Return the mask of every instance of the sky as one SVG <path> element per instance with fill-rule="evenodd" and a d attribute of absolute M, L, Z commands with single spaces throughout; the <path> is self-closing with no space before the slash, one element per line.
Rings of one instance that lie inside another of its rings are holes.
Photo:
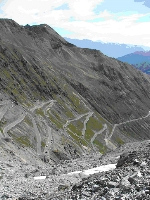
<path fill-rule="evenodd" d="M 47 24 L 57 31 L 61 36 L 70 38 L 75 39 L 88 39 L 94 41 L 99 41 L 126 44 L 139 45 L 150 46 L 150 0 L 0 0 L 0 18 L 8 18 L 14 20 L 21 25 L 29 24 L 30 25 Z"/>

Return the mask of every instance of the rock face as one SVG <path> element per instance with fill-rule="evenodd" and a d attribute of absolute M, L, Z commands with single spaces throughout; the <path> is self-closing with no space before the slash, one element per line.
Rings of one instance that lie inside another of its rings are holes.
<path fill-rule="evenodd" d="M 141 72 L 136 70 L 132 66 L 108 57 L 104 55 L 99 51 L 95 50 L 79 48 L 69 43 L 59 35 L 49 26 L 45 24 L 34 26 L 21 26 L 12 20 L 6 19 L 0 19 L 0 26 L 0 103 L 0 138 L 6 138 L 1 140 L 1 146 L 12 152 L 15 156 L 19 154 L 19 158 L 28 161 L 33 162 L 37 159 L 46 163 L 51 163 L 58 162 L 65 159 L 77 158 L 82 155 L 98 152 L 104 153 L 121 145 L 128 142 L 149 139 L 149 129 L 150 119 L 149 115 L 150 105 L 150 78 Z M 33 154 L 32 160 L 28 154 Z"/>

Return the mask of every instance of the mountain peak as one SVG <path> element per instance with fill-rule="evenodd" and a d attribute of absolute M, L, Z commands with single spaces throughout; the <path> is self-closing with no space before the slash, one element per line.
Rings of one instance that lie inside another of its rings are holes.
<path fill-rule="evenodd" d="M 150 51 L 137 51 L 132 54 L 136 54 L 146 56 L 150 56 Z"/>
<path fill-rule="evenodd" d="M 0 23 L 4 25 L 15 26 L 15 27 L 18 26 L 20 27 L 20 25 L 12 19 L 2 18 L 0 18 Z"/>

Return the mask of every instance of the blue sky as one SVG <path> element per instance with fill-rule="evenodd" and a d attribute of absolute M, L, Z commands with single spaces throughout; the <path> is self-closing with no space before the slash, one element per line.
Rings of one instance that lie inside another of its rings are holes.
<path fill-rule="evenodd" d="M 77 39 L 87 39 L 95 41 L 113 42 L 118 43 L 123 43 L 137 45 L 143 45 L 150 46 L 150 0 L 0 0 L 0 18 L 10 18 L 22 25 L 31 24 L 29 25 L 38 24 L 42 24 L 42 23 L 50 25 L 53 28 L 62 36 Z"/>

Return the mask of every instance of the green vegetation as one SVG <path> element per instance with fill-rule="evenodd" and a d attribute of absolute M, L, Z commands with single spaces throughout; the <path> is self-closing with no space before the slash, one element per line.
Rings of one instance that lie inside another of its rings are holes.
<path fill-rule="evenodd" d="M 61 123 L 59 122 L 61 121 L 59 121 L 52 115 L 48 112 L 49 118 L 52 123 L 59 129 L 62 129 L 63 128 L 63 124 Z"/>
<path fill-rule="evenodd" d="M 56 118 L 58 118 L 56 119 L 60 121 L 61 119 L 59 115 L 58 116 L 58 112 L 57 114 L 53 109 L 51 112 L 55 117 Z"/>
<path fill-rule="evenodd" d="M 127 130 L 122 128 L 119 128 L 123 134 L 124 134 L 128 137 L 131 137 L 137 139 L 137 136 L 132 129 L 131 131 L 129 127 Z"/>
<path fill-rule="evenodd" d="M 68 92 L 68 97 L 72 106 L 72 109 L 73 107 L 75 111 L 79 114 L 86 114 L 84 113 L 88 112 L 87 108 L 85 108 L 83 104 L 80 99 L 81 98 L 79 98 L 75 95 L 72 93 L 73 94 L 69 93 Z"/>
<path fill-rule="evenodd" d="M 94 117 L 90 117 L 88 122 L 87 123 L 87 130 L 90 129 L 98 131 L 102 129 L 103 127 L 101 122 L 99 121 Z"/>
<path fill-rule="evenodd" d="M 41 146 L 44 148 L 46 145 L 47 144 L 43 141 L 41 141 Z"/>
<path fill-rule="evenodd" d="M 4 71 L 3 69 L 3 74 L 4 74 L 6 78 L 11 79 L 12 79 L 10 73 L 10 72 L 5 69 Z"/>
<path fill-rule="evenodd" d="M 90 141 L 93 136 L 94 136 L 94 132 L 90 129 L 86 129 L 85 134 L 85 139 L 88 141 Z"/>
<path fill-rule="evenodd" d="M 63 111 L 67 118 L 74 118 L 74 115 L 73 114 L 66 105 L 66 101 L 68 104 L 69 102 L 66 98 L 64 103 L 64 100 L 55 95 L 53 95 L 53 97 L 61 107 L 62 112 Z"/>
<path fill-rule="evenodd" d="M 93 142 L 99 150 L 99 152 L 103 154 L 106 153 L 107 149 L 107 147 L 105 146 L 97 140 L 93 140 L 95 141 Z"/>
<path fill-rule="evenodd" d="M 80 136 L 82 135 L 82 133 L 74 124 L 70 123 L 68 126 L 69 129 L 74 133 L 75 133 Z"/>
<path fill-rule="evenodd" d="M 124 143 L 123 139 L 122 141 L 121 138 L 117 137 L 116 140 L 116 141 L 119 145 L 123 145 Z"/>
<path fill-rule="evenodd" d="M 33 147 L 30 142 L 28 138 L 26 137 L 28 136 L 22 136 L 18 137 L 15 135 L 11 133 L 10 133 L 14 140 L 18 143 L 27 147 Z"/>
<path fill-rule="evenodd" d="M 107 124 L 109 131 L 110 133 L 112 131 L 113 125 L 111 125 L 111 124 L 106 121 L 108 120 L 106 120 L 97 112 L 95 112 L 95 114 L 98 120 L 99 121 L 103 124 Z"/>
<path fill-rule="evenodd" d="M 68 129 L 67 131 L 70 136 L 74 139 L 79 146 L 83 145 L 86 146 L 87 146 L 87 143 L 82 139 L 78 136 L 74 134 L 73 133 L 73 132 Z"/>
<path fill-rule="evenodd" d="M 32 126 L 33 128 L 33 126 L 32 122 L 28 116 L 27 115 L 24 119 L 24 122 L 30 126 Z"/>
<path fill-rule="evenodd" d="M 36 114 L 41 115 L 43 118 L 45 116 L 43 111 L 40 107 L 39 109 L 36 109 Z"/>
<path fill-rule="evenodd" d="M 3 128 L 2 128 L 6 123 L 6 121 L 2 120 L 0 122 L 0 130 L 3 134 Z"/>
<path fill-rule="evenodd" d="M 94 135 L 94 130 L 97 131 L 101 130 L 102 128 L 102 123 L 99 121 L 94 117 L 90 117 L 89 120 L 86 125 L 85 138 L 86 140 L 90 141 L 91 139 Z"/>

